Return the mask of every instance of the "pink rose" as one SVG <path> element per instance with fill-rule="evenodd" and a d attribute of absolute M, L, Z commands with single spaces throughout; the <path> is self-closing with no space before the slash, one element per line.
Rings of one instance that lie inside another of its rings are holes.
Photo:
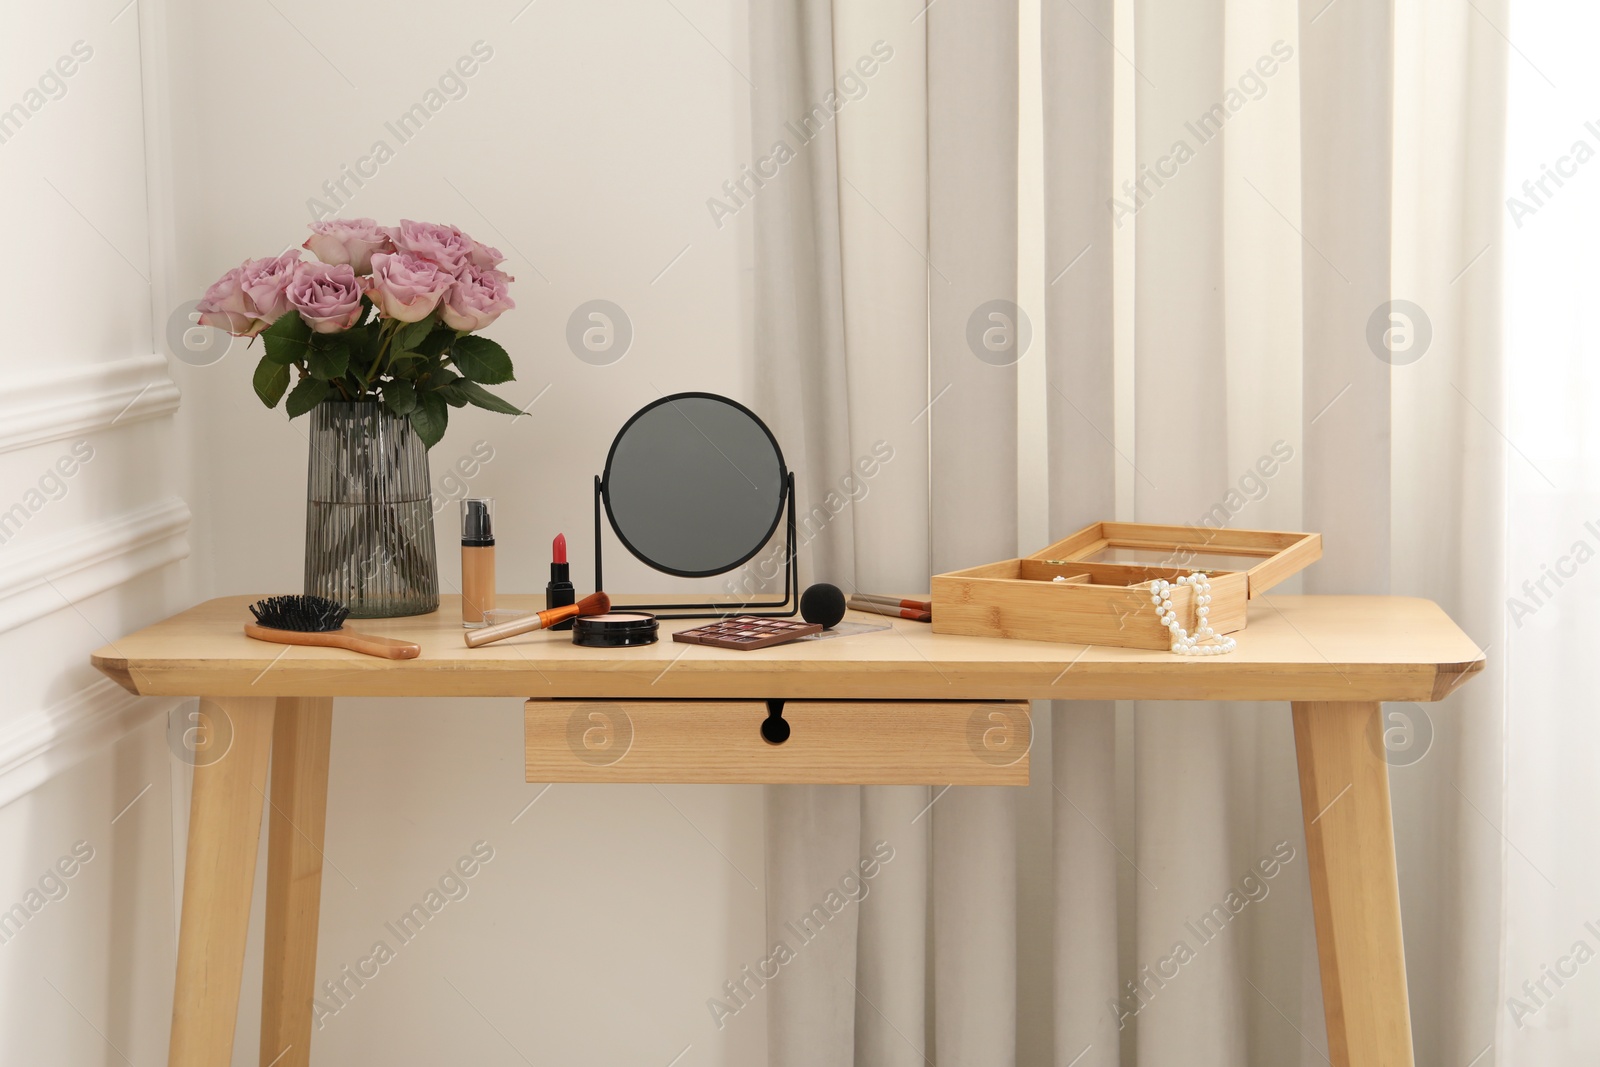
<path fill-rule="evenodd" d="M 468 262 L 461 270 L 439 306 L 441 319 L 453 329 L 460 331 L 473 331 L 482 329 L 494 321 L 502 312 L 516 306 L 508 294 L 507 285 L 511 278 L 497 270 L 480 270 Z"/>
<path fill-rule="evenodd" d="M 300 262 L 298 249 L 294 249 L 279 256 L 247 261 L 243 266 L 240 285 L 253 306 L 257 318 L 268 326 L 290 309 L 285 293 Z"/>
<path fill-rule="evenodd" d="M 451 274 L 457 273 L 462 265 L 468 261 L 476 243 L 454 226 L 402 220 L 399 226 L 387 231 L 396 249 L 432 262 Z"/>
<path fill-rule="evenodd" d="M 350 220 L 334 219 L 315 222 L 309 226 L 313 233 L 302 245 L 326 264 L 349 264 L 357 275 L 370 273 L 372 255 L 376 252 L 391 252 L 395 250 L 387 230 L 368 217 Z"/>
<path fill-rule="evenodd" d="M 431 313 L 455 280 L 452 275 L 436 263 L 405 251 L 393 253 L 377 253 L 372 256 L 372 274 L 363 279 L 368 293 L 382 315 L 403 322 L 421 321 Z"/>
<path fill-rule="evenodd" d="M 299 254 L 297 249 L 278 257 L 249 260 L 229 271 L 209 287 L 197 305 L 200 324 L 221 328 L 237 336 L 256 336 L 289 309 L 284 293 L 293 275 Z"/>
<path fill-rule="evenodd" d="M 230 270 L 208 288 L 197 305 L 200 324 L 222 329 L 236 336 L 254 336 L 267 326 L 255 316 L 253 307 L 240 286 L 244 268 L 240 266 Z"/>
<path fill-rule="evenodd" d="M 491 270 L 497 267 L 505 258 L 498 249 L 469 238 L 471 242 L 471 247 L 468 253 L 468 260 L 472 266 L 482 271 Z"/>
<path fill-rule="evenodd" d="M 317 333 L 335 333 L 353 327 L 361 315 L 362 288 L 351 265 L 304 262 L 299 265 L 287 290 L 287 301 Z"/>

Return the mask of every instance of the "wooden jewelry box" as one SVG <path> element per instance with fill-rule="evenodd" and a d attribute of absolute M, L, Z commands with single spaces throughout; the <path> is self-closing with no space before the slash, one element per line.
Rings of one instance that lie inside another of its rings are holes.
<path fill-rule="evenodd" d="M 1102 522 L 1087 527 L 1033 555 L 946 573 L 932 577 L 933 631 L 940 633 L 1166 650 L 1173 639 L 1159 618 L 1150 583 L 1203 571 L 1210 577 L 1210 625 L 1219 636 L 1245 628 L 1248 601 L 1321 558 L 1321 534 L 1225 529 L 1189 526 Z M 1192 587 L 1173 588 L 1170 603 L 1187 631 L 1196 628 Z"/>

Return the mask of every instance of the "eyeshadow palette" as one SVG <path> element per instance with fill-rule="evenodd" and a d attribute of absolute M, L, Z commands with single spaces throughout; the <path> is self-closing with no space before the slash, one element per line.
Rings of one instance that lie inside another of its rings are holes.
<path fill-rule="evenodd" d="M 680 642 L 741 650 L 751 650 L 781 644 L 821 632 L 824 628 L 818 624 L 745 615 L 724 619 L 717 622 L 674 633 L 673 639 Z"/>

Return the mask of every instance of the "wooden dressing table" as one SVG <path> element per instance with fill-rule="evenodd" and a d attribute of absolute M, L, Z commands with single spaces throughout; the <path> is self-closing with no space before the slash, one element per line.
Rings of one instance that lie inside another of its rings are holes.
<path fill-rule="evenodd" d="M 419 641 L 423 655 L 412 661 L 384 661 L 337 650 L 269 645 L 242 636 L 251 596 L 214 599 L 95 651 L 92 664 L 135 694 L 199 697 L 212 722 L 196 749 L 169 1062 L 174 1067 L 226 1067 L 233 1045 L 263 802 L 271 798 L 260 1064 L 293 1067 L 308 1064 L 333 700 L 342 696 L 525 697 L 527 780 L 589 782 L 1026 784 L 1031 733 L 1027 700 L 1282 700 L 1292 704 L 1330 1057 L 1335 1067 L 1392 1067 L 1413 1064 L 1387 771 L 1381 740 L 1380 701 L 1439 701 L 1485 665 L 1481 651 L 1434 603 L 1405 597 L 1263 596 L 1253 602 L 1235 654 L 1188 659 L 1164 652 L 933 634 L 926 625 L 896 620 L 889 631 L 742 652 L 675 643 L 664 632 L 694 622 L 664 622 L 661 642 L 633 650 L 576 648 L 566 633 L 540 633 L 471 651 L 463 645 L 458 598 L 451 596 L 433 616 L 351 622 L 352 628 Z M 512 597 L 501 606 L 538 608 L 541 597 Z M 851 612 L 856 621 L 890 621 Z"/>

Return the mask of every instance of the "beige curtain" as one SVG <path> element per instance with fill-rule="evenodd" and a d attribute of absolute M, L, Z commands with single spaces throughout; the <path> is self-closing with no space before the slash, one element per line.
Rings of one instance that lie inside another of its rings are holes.
<path fill-rule="evenodd" d="M 878 441 L 891 442 L 895 458 L 808 548 L 807 576 L 873 590 L 926 588 L 928 573 L 1016 552 L 1019 514 L 1043 493 L 1051 538 L 1105 517 L 1323 531 L 1326 557 L 1305 576 L 1303 592 L 1403 592 L 1439 600 L 1485 646 L 1503 626 L 1491 585 L 1468 577 L 1501 573 L 1502 464 L 1459 394 L 1493 399 L 1499 372 L 1496 256 L 1458 273 L 1497 229 L 1503 58 L 1495 4 L 1468 18 L 1440 0 L 1395 7 L 1369 0 L 1041 0 L 1038 25 L 1018 26 L 1016 9 L 970 0 L 855 6 L 796 0 L 752 9 L 758 145 L 839 86 L 880 41 L 892 50 L 757 203 L 756 293 L 763 399 L 813 502 Z M 771 1064 L 1213 1065 L 1322 1063 L 1326 1054 L 1289 717 L 1283 705 L 1061 703 L 1038 709 L 1033 783 L 1024 790 L 772 788 L 768 798 L 768 919 L 774 939 L 881 840 L 895 849 L 865 898 L 804 950 L 768 992 Z M 1422 760 L 1397 752 L 1393 777 L 1418 1063 L 1468 1063 L 1495 1037 L 1500 860 L 1473 808 L 1498 811 L 1501 705 L 1488 678 L 1439 706 L 1396 709 L 1433 737 Z M 1280 842 L 1296 856 L 1249 915 L 1141 1009 L 1124 988 Z M 1043 277 L 1023 279 L 1034 343 L 1019 355 L 1043 389 L 1018 388 L 1016 352 L 978 351 L 971 326 L 1018 297 L 1018 249 L 1043 228 Z M 1042 146 L 1043 217 L 1018 209 L 1018 45 L 1037 50 L 1042 79 Z M 1392 298 L 1423 308 L 1432 336 L 1416 359 L 1386 312 Z M 1048 441 L 1048 475 L 1019 487 L 1017 441 Z"/>

